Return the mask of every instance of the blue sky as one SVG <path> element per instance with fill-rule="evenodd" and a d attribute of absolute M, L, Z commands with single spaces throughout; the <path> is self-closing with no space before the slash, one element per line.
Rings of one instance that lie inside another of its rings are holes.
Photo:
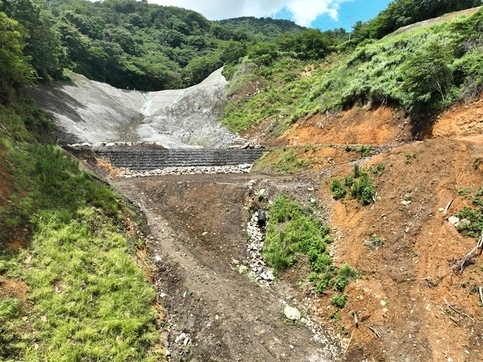
<path fill-rule="evenodd" d="M 364 22 L 372 19 L 378 15 L 382 10 L 386 9 L 391 0 L 354 0 L 351 2 L 341 3 L 338 13 L 338 18 L 336 21 L 327 15 L 321 15 L 312 23 L 311 27 L 318 28 L 322 30 L 331 30 L 337 28 L 343 28 L 350 32 L 352 25 L 358 21 L 362 21 Z"/>
<path fill-rule="evenodd" d="M 318 28 L 322 30 L 330 30 L 343 27 L 349 32 L 355 22 L 370 20 L 387 7 L 391 0 L 212 0 L 208 1 L 196 0 L 148 0 L 148 2 L 163 5 L 177 6 L 196 11 L 200 13 L 210 20 L 218 20 L 243 16 L 268 17 L 291 20 L 302 26 Z"/>

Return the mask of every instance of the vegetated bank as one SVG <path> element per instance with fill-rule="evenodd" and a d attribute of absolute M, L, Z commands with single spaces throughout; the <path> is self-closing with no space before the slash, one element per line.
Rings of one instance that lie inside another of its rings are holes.
<path fill-rule="evenodd" d="M 149 282 L 149 267 L 142 271 L 144 241 L 138 220 L 128 204 L 105 184 L 79 168 L 78 162 L 53 143 L 53 124 L 32 101 L 13 91 L 6 100 L 8 105 L 0 106 L 1 121 L 0 144 L 0 287 L 0 359 L 5 360 L 117 360 L 158 361 L 165 358 L 157 328 L 159 314 L 154 307 L 155 293 Z"/>
<path fill-rule="evenodd" d="M 481 44 L 483 21 L 482 10 L 475 10 L 408 30 L 403 33 L 386 36 L 380 40 L 368 39 L 354 47 L 351 42 L 341 43 L 337 49 L 328 47 L 323 53 L 304 59 L 282 51 L 250 53 L 240 65 L 226 74 L 231 80 L 229 91 L 230 101 L 226 108 L 223 122 L 234 130 L 241 132 L 256 124 L 269 123 L 266 127 L 260 127 L 260 137 L 271 138 L 281 135 L 291 124 L 308 118 L 314 115 L 334 112 L 350 108 L 354 105 L 391 105 L 411 115 L 413 135 L 430 127 L 433 120 L 427 113 L 444 109 L 452 104 L 475 96 L 481 91 L 483 75 L 479 66 L 483 56 Z"/>

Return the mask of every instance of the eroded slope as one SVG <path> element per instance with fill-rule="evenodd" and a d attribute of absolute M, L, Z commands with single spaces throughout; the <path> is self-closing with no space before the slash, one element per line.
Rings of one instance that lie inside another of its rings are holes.
<path fill-rule="evenodd" d="M 350 362 L 366 358 L 383 361 L 477 361 L 481 358 L 483 337 L 483 316 L 478 288 L 483 285 L 482 258 L 478 256 L 460 273 L 453 266 L 477 244 L 475 238 L 463 237 L 449 219 L 466 206 L 474 206 L 468 193 L 475 192 L 483 185 L 481 121 L 482 107 L 480 98 L 453 107 L 433 119 L 419 119 L 428 129 L 415 124 L 389 108 L 370 109 L 354 109 L 337 115 L 317 116 L 293 126 L 276 142 L 293 146 L 298 158 L 303 159 L 317 171 L 309 171 L 320 183 L 319 200 L 327 206 L 332 227 L 337 240 L 331 247 L 337 265 L 347 262 L 361 271 L 361 278 L 350 284 L 347 290 L 349 300 L 345 308 L 339 311 L 329 304 L 331 293 L 315 298 L 311 306 L 321 322 L 339 326 L 349 345 L 346 359 Z M 375 203 L 365 206 L 347 197 L 338 201 L 333 200 L 330 188 L 333 179 L 354 175 L 354 164 L 367 171 L 371 166 L 384 165 L 382 174 L 378 176 L 371 173 L 377 191 Z M 372 156 L 364 158 L 351 150 L 353 145 L 367 144 L 375 147 Z M 382 241 L 377 248 L 368 247 L 376 236 Z M 300 290 L 299 298 L 310 295 L 310 291 Z M 336 312 L 340 321 L 329 318 Z"/>

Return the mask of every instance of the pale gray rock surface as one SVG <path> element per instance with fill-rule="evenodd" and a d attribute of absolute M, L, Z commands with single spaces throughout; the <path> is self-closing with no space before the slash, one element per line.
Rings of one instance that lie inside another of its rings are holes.
<path fill-rule="evenodd" d="M 40 86 L 27 91 L 37 102 L 55 121 L 59 130 L 58 140 L 60 144 L 118 142 L 149 142 L 159 144 L 166 148 L 191 148 L 195 147 L 222 148 L 234 144 L 242 144 L 244 140 L 219 123 L 226 101 L 225 87 L 228 83 L 219 68 L 200 84 L 184 89 L 149 92 L 118 89 L 103 83 L 89 80 L 85 77 L 77 74 L 70 74 L 71 82 L 56 82 L 53 87 Z"/>

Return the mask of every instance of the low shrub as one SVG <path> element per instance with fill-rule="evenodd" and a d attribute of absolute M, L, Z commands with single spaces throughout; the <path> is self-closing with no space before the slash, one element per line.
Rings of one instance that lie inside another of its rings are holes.
<path fill-rule="evenodd" d="M 358 277 L 356 271 L 345 263 L 340 269 L 334 266 L 327 247 L 332 241 L 330 230 L 327 226 L 285 195 L 281 195 L 273 203 L 269 213 L 270 216 L 262 255 L 267 264 L 278 274 L 293 266 L 302 256 L 306 257 L 311 270 L 308 279 L 314 286 L 316 293 L 324 293 L 328 288 L 333 287 L 337 290 L 342 291 L 352 278 Z"/>
<path fill-rule="evenodd" d="M 344 199 L 348 192 L 352 199 L 356 199 L 363 205 L 368 205 L 374 201 L 375 189 L 373 182 L 367 171 L 361 170 L 357 164 L 354 167 L 354 176 L 349 175 L 345 177 L 344 184 L 338 179 L 333 179 L 331 186 L 331 190 L 335 200 Z"/>
<path fill-rule="evenodd" d="M 339 293 L 334 295 L 331 300 L 332 305 L 340 309 L 344 308 L 345 305 L 348 299 L 348 295 Z"/>
<path fill-rule="evenodd" d="M 347 192 L 346 190 L 339 179 L 334 179 L 332 182 L 331 189 L 334 199 L 338 200 L 341 199 L 345 198 Z"/>

